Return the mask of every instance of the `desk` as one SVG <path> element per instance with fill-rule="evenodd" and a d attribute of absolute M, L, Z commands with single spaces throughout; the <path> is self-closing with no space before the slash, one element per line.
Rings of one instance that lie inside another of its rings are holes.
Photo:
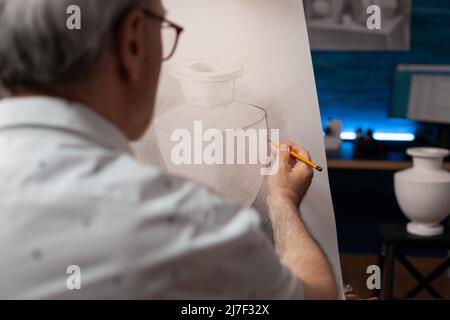
<path fill-rule="evenodd" d="M 332 159 L 328 159 L 327 161 L 329 169 L 348 170 L 373 170 L 398 171 L 406 169 L 412 167 L 412 162 L 407 161 L 403 161 L 365 160 L 348 160 Z M 444 168 L 450 171 L 450 163 L 444 163 Z"/>

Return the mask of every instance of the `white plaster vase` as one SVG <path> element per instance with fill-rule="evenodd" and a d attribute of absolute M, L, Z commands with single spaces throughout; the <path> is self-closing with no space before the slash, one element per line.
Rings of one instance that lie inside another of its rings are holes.
<path fill-rule="evenodd" d="M 171 136 L 175 129 L 184 129 L 193 134 L 192 151 L 197 154 L 210 143 L 199 141 L 196 124 L 201 120 L 203 132 L 209 129 L 216 129 L 221 131 L 225 137 L 226 130 L 267 129 L 267 121 L 265 111 L 255 106 L 236 100 L 234 95 L 236 80 L 243 75 L 244 69 L 242 65 L 236 63 L 210 59 L 186 60 L 177 62 L 169 66 L 169 73 L 178 80 L 185 98 L 185 102 L 160 115 L 155 122 L 158 144 L 160 150 L 167 168 L 170 172 L 194 179 L 212 188 L 224 197 L 244 205 L 252 205 L 261 189 L 264 179 L 261 173 L 261 164 L 208 164 L 204 163 L 176 164 L 172 161 L 171 154 L 178 142 L 172 141 Z M 226 145 L 222 157 L 226 157 Z M 248 153 L 245 158 L 249 159 Z"/>
<path fill-rule="evenodd" d="M 450 213 L 450 173 L 443 169 L 443 159 L 450 154 L 449 150 L 436 148 L 413 148 L 407 150 L 407 154 L 413 157 L 413 167 L 409 169 L 396 173 L 394 180 L 396 198 L 404 214 L 412 221 L 406 226 L 409 233 L 420 236 L 434 236 L 442 234 L 445 228 L 440 224 Z"/>

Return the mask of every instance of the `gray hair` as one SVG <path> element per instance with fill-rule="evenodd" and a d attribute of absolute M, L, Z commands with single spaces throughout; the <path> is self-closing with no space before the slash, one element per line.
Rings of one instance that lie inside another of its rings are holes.
<path fill-rule="evenodd" d="M 62 83 L 70 83 L 80 80 L 89 75 L 102 56 L 111 40 L 115 24 L 119 22 L 121 17 L 133 7 L 140 5 L 143 0 L 0 0 L 0 84 L 11 90 L 45 88 Z M 66 11 L 70 5 L 77 5 L 81 10 L 82 23 L 81 30 L 69 30 L 66 23 L 70 15 Z"/>

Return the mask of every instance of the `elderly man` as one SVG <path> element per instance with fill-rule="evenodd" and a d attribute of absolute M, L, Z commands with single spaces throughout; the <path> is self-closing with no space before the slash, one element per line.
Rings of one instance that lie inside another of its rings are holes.
<path fill-rule="evenodd" d="M 283 144 L 279 155 L 280 171 L 269 179 L 268 205 L 274 232 L 275 249 L 260 228 L 258 214 L 249 208 L 241 208 L 222 199 L 196 183 L 172 176 L 155 167 L 146 166 L 133 159 L 128 144 L 142 136 L 151 121 L 162 60 L 170 57 L 163 54 L 160 27 L 178 27 L 164 18 L 164 11 L 158 0 L 0 0 L 0 81 L 10 96 L 0 102 L 0 252 L 0 299 L 76 299 L 80 298 L 175 299 L 336 299 L 336 287 L 329 263 L 300 218 L 298 209 L 313 177 L 311 168 L 290 158 L 290 148 L 308 157 L 304 149 L 289 142 Z M 70 30 L 67 26 L 67 7 L 78 5 L 82 14 L 82 30 Z"/>

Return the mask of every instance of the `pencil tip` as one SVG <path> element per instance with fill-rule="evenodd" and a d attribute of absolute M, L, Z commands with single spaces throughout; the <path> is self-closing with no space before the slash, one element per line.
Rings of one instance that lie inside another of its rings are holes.
<path fill-rule="evenodd" d="M 322 172 L 323 170 L 323 168 L 319 166 L 316 167 L 317 171 Z"/>

